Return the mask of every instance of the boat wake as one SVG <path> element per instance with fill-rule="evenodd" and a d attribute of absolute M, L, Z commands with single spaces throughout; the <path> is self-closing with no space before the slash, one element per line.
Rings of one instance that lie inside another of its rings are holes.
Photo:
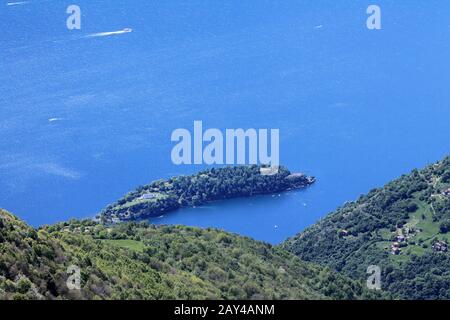
<path fill-rule="evenodd" d="M 130 33 L 134 30 L 130 28 L 124 28 L 124 29 L 117 31 L 105 32 L 95 33 L 85 36 L 85 38 L 100 37 L 104 37 L 118 35 L 129 33 Z"/>

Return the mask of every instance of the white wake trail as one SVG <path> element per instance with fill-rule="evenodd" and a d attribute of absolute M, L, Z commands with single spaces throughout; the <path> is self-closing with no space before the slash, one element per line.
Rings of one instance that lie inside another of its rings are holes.
<path fill-rule="evenodd" d="M 28 4 L 31 2 L 29 1 L 22 1 L 18 2 L 10 2 L 5 5 L 9 6 L 22 5 Z"/>
<path fill-rule="evenodd" d="M 117 31 L 105 32 L 96 33 L 85 36 L 85 38 L 98 37 L 103 37 L 117 35 L 128 33 L 131 33 L 133 30 L 130 28 L 125 28 L 125 29 Z"/>

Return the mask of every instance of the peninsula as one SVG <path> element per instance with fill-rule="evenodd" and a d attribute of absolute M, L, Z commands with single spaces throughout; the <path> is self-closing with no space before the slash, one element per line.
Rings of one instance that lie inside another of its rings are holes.
<path fill-rule="evenodd" d="M 261 166 L 252 165 L 250 166 L 242 166 L 218 168 L 214 168 L 202 171 L 195 175 L 174 177 L 167 180 L 157 180 L 147 185 L 141 186 L 126 195 L 121 199 L 105 208 L 99 215 L 100 220 L 105 223 L 114 223 L 124 221 L 136 220 L 159 216 L 182 207 L 197 206 L 213 201 L 241 197 L 246 197 L 263 194 L 268 194 L 303 188 L 315 182 L 315 178 L 301 173 L 292 173 L 284 167 L 280 167 L 277 173 L 272 175 L 261 174 Z"/>

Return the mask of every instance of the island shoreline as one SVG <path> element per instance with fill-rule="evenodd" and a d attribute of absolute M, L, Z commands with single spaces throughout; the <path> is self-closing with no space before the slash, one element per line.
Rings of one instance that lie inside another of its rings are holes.
<path fill-rule="evenodd" d="M 252 165 L 208 169 L 189 176 L 178 176 L 165 180 L 157 180 L 147 185 L 141 186 L 130 192 L 121 199 L 105 208 L 97 217 L 101 222 L 108 224 L 129 221 L 138 221 L 158 217 L 183 208 L 192 208 L 218 201 L 239 198 L 244 198 L 261 195 L 266 195 L 302 189 L 307 187 L 316 182 L 316 178 L 302 173 L 292 173 L 284 167 L 280 167 L 277 173 L 272 175 L 264 175 L 260 173 L 262 166 Z"/>

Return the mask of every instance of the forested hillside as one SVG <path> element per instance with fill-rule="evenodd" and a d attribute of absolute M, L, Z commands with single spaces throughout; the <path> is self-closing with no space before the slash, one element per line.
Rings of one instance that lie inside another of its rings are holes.
<path fill-rule="evenodd" d="M 295 256 L 276 247 L 250 239 L 212 229 L 203 229 L 184 227 L 159 227 L 141 223 L 129 223 L 107 226 L 91 221 L 72 221 L 35 230 L 5 211 L 0 211 L 0 299 L 235 299 L 355 299 L 367 296 L 361 284 L 326 268 L 303 262 Z M 67 286 L 67 269 L 71 264 L 81 269 L 81 290 L 69 290 Z"/>
<path fill-rule="evenodd" d="M 382 289 L 398 298 L 409 299 L 450 299 L 450 256 L 448 252 L 448 246 L 450 239 L 450 156 L 443 160 L 420 170 L 415 170 L 386 185 L 382 188 L 373 190 L 356 201 L 348 203 L 319 222 L 298 235 L 286 241 L 282 247 L 292 252 L 304 260 L 330 267 L 355 279 L 367 278 L 366 270 L 369 265 L 379 265 L 382 269 Z"/>
<path fill-rule="evenodd" d="M 450 157 L 421 170 L 415 170 L 379 189 L 375 189 L 356 201 L 348 203 L 316 224 L 278 247 L 218 230 L 176 226 L 157 226 L 144 222 L 104 224 L 90 220 L 80 221 L 76 220 L 35 229 L 8 213 L 0 210 L 0 299 L 321 299 L 397 298 L 402 299 L 450 299 L 450 256 L 448 252 L 450 216 Z M 368 265 L 378 265 L 382 271 L 382 292 L 367 291 L 365 287 Z M 67 269 L 71 264 L 81 269 L 81 290 L 69 290 L 66 282 L 69 276 Z M 164 188 L 172 188 L 181 181 L 164 184 Z M 151 190 L 143 188 L 139 191 L 141 196 Z"/>

